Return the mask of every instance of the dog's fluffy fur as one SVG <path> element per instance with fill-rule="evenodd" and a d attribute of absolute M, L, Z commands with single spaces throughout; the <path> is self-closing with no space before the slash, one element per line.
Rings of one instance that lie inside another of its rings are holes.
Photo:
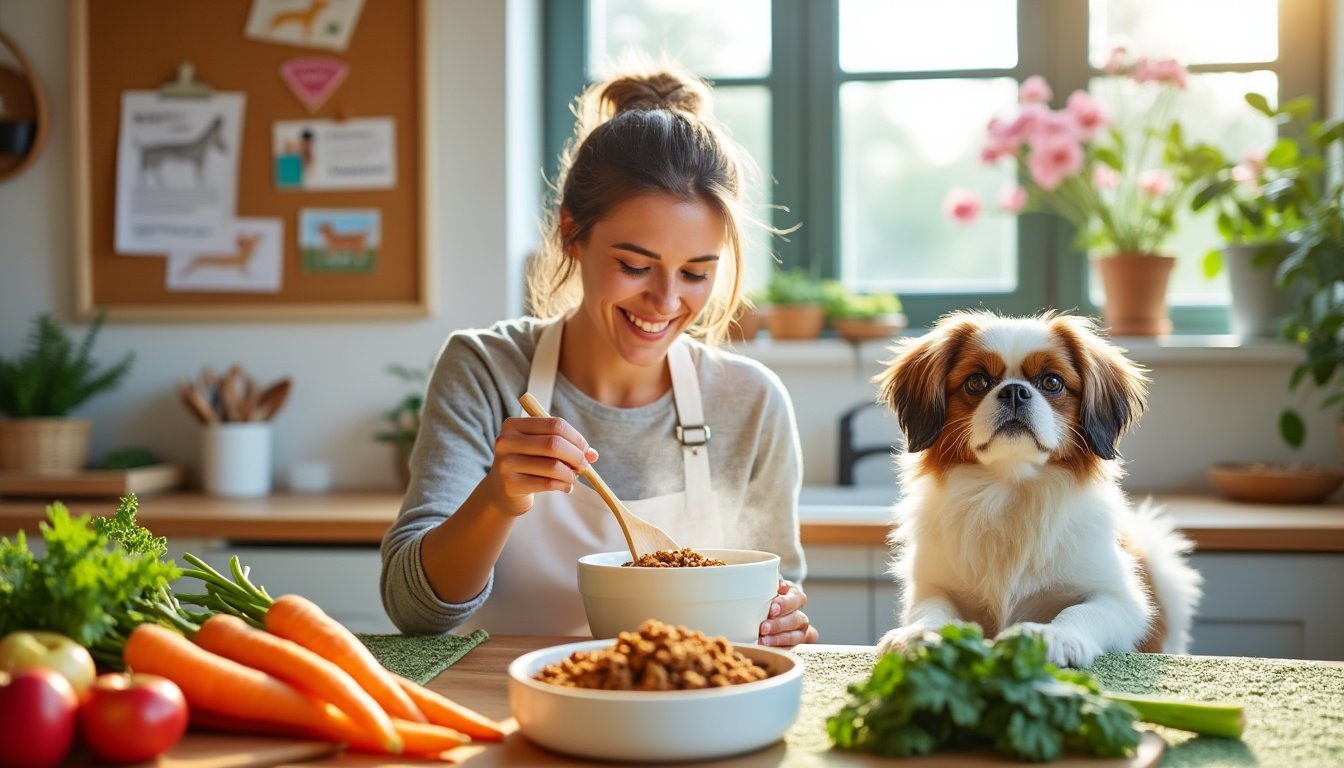
<path fill-rule="evenodd" d="M 1160 512 L 1145 505 L 1132 507 L 1118 485 L 1117 442 L 1145 409 L 1148 382 L 1142 370 L 1101 337 L 1087 318 L 1052 313 L 1033 318 L 1006 318 L 982 311 L 945 316 L 929 334 L 899 344 L 885 372 L 878 376 L 879 398 L 894 410 L 906 439 L 906 452 L 899 458 L 902 490 L 890 539 L 894 553 L 892 573 L 903 585 L 902 625 L 881 638 L 879 651 L 889 651 L 951 620 L 976 621 L 991 638 L 1013 624 L 1044 636 L 1051 661 L 1061 666 L 1087 666 L 1101 653 L 1116 651 L 1185 652 L 1202 579 L 1184 560 L 1191 545 Z"/>

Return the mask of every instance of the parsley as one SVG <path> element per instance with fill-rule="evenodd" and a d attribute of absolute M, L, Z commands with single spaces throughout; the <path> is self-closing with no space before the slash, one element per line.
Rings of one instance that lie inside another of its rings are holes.
<path fill-rule="evenodd" d="M 1093 676 L 1083 671 L 1061 670 L 1046 661 L 1045 642 L 1036 635 L 1008 632 L 992 643 L 985 640 L 977 624 L 950 624 L 900 653 L 888 653 L 878 660 L 868 681 L 848 687 L 852 699 L 826 722 L 829 737 L 839 747 L 898 757 L 928 754 L 936 750 L 988 746 L 1021 760 L 1050 761 L 1059 759 L 1066 749 L 1106 756 L 1130 755 L 1139 742 L 1134 709 L 1103 697 Z"/>
<path fill-rule="evenodd" d="M 91 522 L 89 514 L 74 516 L 59 501 L 47 507 L 47 520 L 39 524 L 44 552 L 40 555 L 29 549 L 26 534 L 20 530 L 14 539 L 0 538 L 0 636 L 15 630 L 47 630 L 61 633 L 94 650 L 117 657 L 122 631 L 147 609 L 160 603 L 181 571 L 170 561 L 161 560 L 167 541 L 152 536 L 134 522 L 135 500 L 130 496 L 110 521 Z M 100 661 L 108 660 L 95 652 Z"/>

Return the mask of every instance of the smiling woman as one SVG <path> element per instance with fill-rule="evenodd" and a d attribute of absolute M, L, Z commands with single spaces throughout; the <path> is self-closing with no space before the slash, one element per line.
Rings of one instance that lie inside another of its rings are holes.
<path fill-rule="evenodd" d="M 628 510 L 694 550 L 763 550 L 780 563 L 746 621 L 745 636 L 771 646 L 815 640 L 798 584 L 805 572 L 796 517 L 801 453 L 793 409 L 779 379 L 760 363 L 716 348 L 742 300 L 745 164 L 742 153 L 710 118 L 710 90 L 701 80 L 661 67 L 619 76 L 586 89 L 575 107 L 580 119 L 563 159 L 542 247 L 529 272 L 530 301 L 536 315 L 453 334 L 445 345 L 430 380 L 401 514 L 383 541 L 382 595 L 390 617 L 404 632 L 423 633 L 482 627 L 494 633 L 580 635 L 590 628 L 577 580 L 580 557 L 624 548 L 620 532 L 598 492 L 576 481 L 602 453 L 601 475 Z M 517 416 L 515 403 L 524 391 L 539 401 L 538 416 Z"/>

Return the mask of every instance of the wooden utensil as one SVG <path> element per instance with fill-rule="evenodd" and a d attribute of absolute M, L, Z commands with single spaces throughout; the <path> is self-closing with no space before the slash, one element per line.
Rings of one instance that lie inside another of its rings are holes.
<path fill-rule="evenodd" d="M 667 533 L 655 525 L 636 516 L 623 505 L 591 466 L 580 473 L 593 487 L 607 504 L 617 519 L 626 540 L 633 559 L 638 559 L 642 554 L 665 550 L 677 550 L 682 549 Z M 520 398 L 520 403 L 530 416 L 547 419 L 549 415 L 532 394 L 525 392 Z"/>
<path fill-rule="evenodd" d="M 257 407 L 253 413 L 254 420 L 267 421 L 271 420 L 284 404 L 289 394 L 291 387 L 291 381 L 289 377 L 284 377 L 263 390 L 258 398 Z"/>
<path fill-rule="evenodd" d="M 179 396 L 192 414 L 201 422 L 208 425 L 219 422 L 218 416 L 197 387 L 188 380 L 184 379 L 179 386 Z"/>

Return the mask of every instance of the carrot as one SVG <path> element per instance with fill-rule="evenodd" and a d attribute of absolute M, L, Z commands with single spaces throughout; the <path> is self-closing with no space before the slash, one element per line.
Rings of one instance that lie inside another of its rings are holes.
<path fill-rule="evenodd" d="M 213 615 L 201 625 L 194 637 L 195 643 L 205 649 L 278 678 L 336 706 L 386 752 L 394 754 L 401 753 L 402 743 L 389 717 L 368 694 L 344 670 L 301 645 L 252 626 L 237 616 L 222 613 Z"/>
<path fill-rule="evenodd" d="M 457 730 L 475 739 L 490 741 L 501 741 L 504 737 L 504 733 L 497 722 L 434 691 L 396 674 L 395 680 L 432 723 Z"/>
<path fill-rule="evenodd" d="M 125 665 L 137 672 L 156 674 L 171 679 L 182 691 L 192 712 L 203 710 L 227 716 L 302 728 L 331 740 L 346 741 L 359 736 L 360 730 L 335 708 L 266 673 L 218 655 L 199 646 L 176 632 L 155 624 L 147 623 L 136 626 L 128 639 L 123 654 Z"/>
<path fill-rule="evenodd" d="M 451 761 L 451 755 L 442 754 L 467 742 L 467 737 L 450 729 L 428 724 L 394 720 L 394 727 L 405 743 L 402 757 L 435 757 Z M 323 735 L 303 728 L 228 716 L 202 710 L 192 710 L 190 724 L 192 729 L 200 730 L 322 739 Z M 347 743 L 347 748 L 353 751 L 383 753 L 383 749 L 377 744 L 366 740 L 355 739 Z"/>
<path fill-rule="evenodd" d="M 385 669 L 352 632 L 328 615 L 315 603 L 297 594 L 286 594 L 275 599 L 265 615 L 265 625 L 269 631 L 305 647 L 332 662 L 345 671 L 393 718 L 423 723 L 428 720 L 410 698 L 392 679 L 392 673 Z"/>

